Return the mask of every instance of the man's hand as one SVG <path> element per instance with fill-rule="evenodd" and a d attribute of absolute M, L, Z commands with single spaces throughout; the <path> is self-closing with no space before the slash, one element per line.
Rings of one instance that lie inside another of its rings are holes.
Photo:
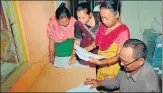
<path fill-rule="evenodd" d="M 100 81 L 93 79 L 86 79 L 86 82 L 85 80 L 84 85 L 90 85 L 92 86 L 89 88 L 93 89 L 91 88 L 96 88 L 100 86 L 101 86 L 101 81 Z"/>
<path fill-rule="evenodd" d="M 69 65 L 71 65 L 75 63 L 76 63 L 76 56 L 74 55 L 72 55 L 69 61 Z"/>
<path fill-rule="evenodd" d="M 85 82 L 84 80 L 84 85 L 90 85 L 90 81 L 95 80 L 93 79 L 86 78 Z"/>

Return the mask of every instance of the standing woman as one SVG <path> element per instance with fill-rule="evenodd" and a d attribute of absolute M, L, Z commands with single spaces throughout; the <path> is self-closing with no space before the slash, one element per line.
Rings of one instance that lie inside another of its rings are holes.
<path fill-rule="evenodd" d="M 92 12 L 91 13 L 91 8 L 89 3 L 87 2 L 83 2 L 79 4 L 77 8 L 77 17 L 78 21 L 75 24 L 75 30 L 74 34 L 75 32 L 74 38 L 75 36 L 75 44 L 79 45 L 80 47 L 84 48 L 88 51 L 90 51 L 94 53 L 97 53 L 97 49 L 93 49 L 95 48 L 91 45 L 94 45 L 95 43 L 95 35 L 99 26 L 100 17 L 96 11 L 96 13 Z M 70 60 L 70 64 L 72 64 L 77 61 L 76 60 L 75 51 L 74 54 L 73 53 Z M 81 63 L 85 65 L 93 66 L 95 65 L 88 64 L 86 63 L 90 63 L 83 60 L 79 60 L 80 62 Z"/>
<path fill-rule="evenodd" d="M 99 46 L 98 54 L 104 56 L 108 58 L 106 59 L 100 60 L 92 58 L 93 59 L 89 60 L 90 62 L 101 66 L 98 70 L 97 73 L 97 80 L 104 80 L 104 78 L 112 79 L 112 78 L 116 77 L 119 71 L 120 67 L 118 62 L 119 56 L 119 51 L 123 44 L 126 40 L 130 39 L 130 33 L 128 27 L 124 24 L 123 24 L 119 21 L 119 17 L 120 3 L 118 0 L 109 0 L 111 1 L 103 2 L 102 3 L 100 7 L 100 14 L 102 22 L 99 27 L 96 36 L 96 41 L 95 39 L 96 45 L 98 48 Z M 111 92 L 114 90 L 106 90 Z"/>
<path fill-rule="evenodd" d="M 61 3 L 61 4 L 56 11 L 56 16 L 51 17 L 49 23 L 48 22 L 47 36 L 49 39 L 49 57 L 50 63 L 54 64 L 54 62 L 55 56 L 60 57 L 66 57 L 71 56 L 72 51 L 74 43 L 74 40 L 72 39 L 74 36 L 74 24 L 76 21 L 76 19 L 72 17 L 69 11 L 65 6 L 65 3 Z"/>

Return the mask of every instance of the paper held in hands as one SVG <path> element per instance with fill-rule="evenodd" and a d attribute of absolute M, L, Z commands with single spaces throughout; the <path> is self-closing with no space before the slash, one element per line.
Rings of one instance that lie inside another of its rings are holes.
<path fill-rule="evenodd" d="M 94 54 L 90 52 L 89 52 L 82 48 L 78 46 L 75 46 L 76 51 L 75 49 L 75 51 L 79 58 L 85 60 L 85 61 L 89 61 L 91 57 L 92 58 L 101 59 L 107 58 L 105 57 L 100 55 Z"/>

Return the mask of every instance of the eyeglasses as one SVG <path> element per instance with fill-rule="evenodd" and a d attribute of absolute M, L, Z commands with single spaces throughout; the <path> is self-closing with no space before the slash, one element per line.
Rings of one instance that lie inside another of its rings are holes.
<path fill-rule="evenodd" d="M 123 62 L 125 67 L 126 67 L 135 62 L 138 61 L 139 58 L 138 58 L 135 60 L 131 62 L 127 62 L 120 58 L 119 57 L 120 62 Z M 124 64 L 127 63 L 129 64 Z"/>

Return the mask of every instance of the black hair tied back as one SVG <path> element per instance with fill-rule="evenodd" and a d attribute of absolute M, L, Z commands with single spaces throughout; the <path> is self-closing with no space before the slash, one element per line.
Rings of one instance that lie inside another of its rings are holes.
<path fill-rule="evenodd" d="M 63 2 L 62 2 L 59 7 L 60 8 L 61 7 L 65 7 L 67 5 Z"/>
<path fill-rule="evenodd" d="M 57 9 L 56 12 L 56 18 L 59 19 L 63 18 L 64 17 L 70 18 L 71 17 L 71 13 L 70 12 L 66 7 L 65 5 L 66 5 L 63 1 Z"/>
<path fill-rule="evenodd" d="M 82 11 L 86 11 L 87 14 L 90 14 L 91 12 L 91 7 L 89 2 L 83 2 L 79 4 L 78 3 L 77 12 Z"/>
<path fill-rule="evenodd" d="M 114 12 L 119 11 L 120 12 L 121 3 L 120 0 L 107 0 L 109 1 L 102 2 L 102 3 L 100 7 L 101 8 L 105 8 L 110 9 Z"/>

